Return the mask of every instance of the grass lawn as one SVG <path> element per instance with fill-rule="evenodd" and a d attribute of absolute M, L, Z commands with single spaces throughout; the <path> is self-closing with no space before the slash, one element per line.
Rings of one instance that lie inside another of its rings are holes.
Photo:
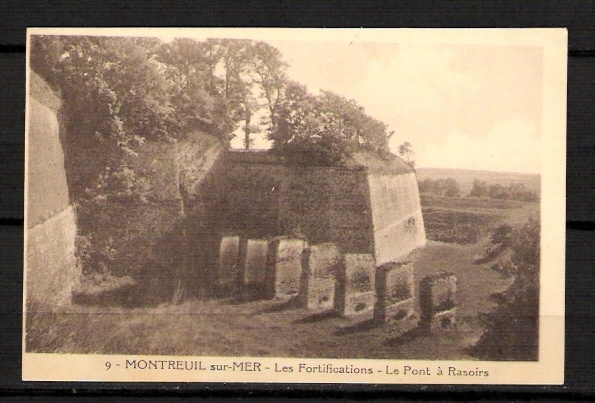
<path fill-rule="evenodd" d="M 472 244 L 479 242 L 489 234 L 492 229 L 505 222 L 514 225 L 520 225 L 527 221 L 529 216 L 539 214 L 539 203 L 523 202 L 511 200 L 500 200 L 485 198 L 459 198 L 439 197 L 422 193 L 421 201 L 427 238 L 436 241 Z"/>
<path fill-rule="evenodd" d="M 430 241 L 427 246 L 415 252 L 416 285 L 423 276 L 438 270 L 452 270 L 459 279 L 460 305 L 460 325 L 458 329 L 431 336 L 408 333 L 399 337 L 393 333 L 390 325 L 374 326 L 371 321 L 348 319 L 328 314 L 316 314 L 304 309 L 298 309 L 278 301 L 258 301 L 239 303 L 229 299 L 191 300 L 177 306 L 166 304 L 151 308 L 133 308 L 86 306 L 75 306 L 79 313 L 31 314 L 27 321 L 30 330 L 27 335 L 28 351 L 74 353 L 222 356 L 259 356 L 325 358 L 427 359 L 474 359 L 466 354 L 466 348 L 474 343 L 481 333 L 475 316 L 479 312 L 488 310 L 493 304 L 488 295 L 506 288 L 508 282 L 489 268 L 489 263 L 478 265 L 472 263 L 473 256 L 479 252 L 479 246 L 464 246 Z"/>

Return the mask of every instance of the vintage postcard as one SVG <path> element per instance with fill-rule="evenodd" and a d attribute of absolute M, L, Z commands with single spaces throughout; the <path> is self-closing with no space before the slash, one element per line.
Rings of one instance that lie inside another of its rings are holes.
<path fill-rule="evenodd" d="M 33 28 L 28 30 L 27 71 L 23 379 L 41 381 L 94 381 L 421 384 L 562 384 L 564 380 L 564 333 L 565 153 L 567 30 L 561 29 L 82 29 Z"/>

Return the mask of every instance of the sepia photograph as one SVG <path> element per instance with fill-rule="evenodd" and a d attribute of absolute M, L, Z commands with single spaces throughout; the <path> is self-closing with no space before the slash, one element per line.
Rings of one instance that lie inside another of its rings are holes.
<path fill-rule="evenodd" d="M 34 29 L 28 30 L 27 77 L 23 379 L 72 381 L 77 368 L 62 377 L 56 368 L 74 358 L 89 363 L 76 380 L 159 380 L 234 381 L 291 382 L 431 383 L 563 383 L 566 30 L 373 30 L 359 29 Z M 536 369 L 520 376 L 506 366 L 513 361 Z"/>

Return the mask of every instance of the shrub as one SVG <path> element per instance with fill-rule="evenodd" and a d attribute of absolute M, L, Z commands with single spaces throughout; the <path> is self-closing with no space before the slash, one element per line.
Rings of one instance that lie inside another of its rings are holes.
<path fill-rule="evenodd" d="M 510 262 L 506 262 L 506 271 L 514 275 L 515 279 L 512 285 L 504 292 L 499 295 L 501 301 L 496 309 L 480 317 L 485 327 L 485 332 L 472 350 L 475 355 L 483 359 L 525 361 L 538 359 L 539 291 L 540 226 L 538 219 L 530 218 L 526 224 L 512 232 L 512 253 Z"/>
<path fill-rule="evenodd" d="M 492 231 L 490 237 L 490 241 L 494 244 L 499 244 L 504 247 L 510 247 L 513 242 L 513 228 L 507 224 L 503 224 Z"/>
<path fill-rule="evenodd" d="M 289 164 L 300 165 L 337 166 L 341 166 L 349 157 L 354 150 L 354 146 L 348 142 L 334 137 L 325 137 L 325 138 L 301 140 L 286 144 L 274 150 L 284 156 Z"/>

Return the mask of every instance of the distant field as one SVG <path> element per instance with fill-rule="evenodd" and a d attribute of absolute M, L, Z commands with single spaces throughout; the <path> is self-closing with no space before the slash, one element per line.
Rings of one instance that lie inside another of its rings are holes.
<path fill-rule="evenodd" d="M 442 197 L 424 193 L 421 194 L 421 202 L 427 238 L 431 240 L 462 244 L 474 244 L 486 236 L 496 227 L 504 222 L 516 225 L 526 222 L 530 215 L 539 215 L 539 203 L 485 198 L 471 198 L 467 197 L 473 186 L 473 180 L 478 179 L 485 182 L 489 185 L 498 184 L 506 187 L 513 183 L 523 183 L 528 190 L 540 193 L 540 175 L 476 170 L 428 168 L 417 168 L 417 181 L 453 178 L 458 182 L 461 188 L 461 198 Z"/>
<path fill-rule="evenodd" d="M 478 179 L 484 181 L 488 184 L 499 184 L 507 186 L 514 182 L 517 183 L 524 183 L 527 189 L 540 193 L 540 175 L 536 174 L 529 174 L 502 172 L 495 172 L 480 170 L 454 169 L 430 168 L 416 168 L 417 180 L 421 181 L 428 178 L 435 180 L 441 178 L 445 179 L 449 177 L 453 178 L 460 184 L 463 195 L 467 195 L 472 188 L 472 183 L 474 179 Z"/>
<path fill-rule="evenodd" d="M 505 222 L 515 225 L 520 225 L 527 221 L 530 216 L 539 214 L 539 203 L 524 202 L 509 200 L 500 200 L 485 198 L 456 198 L 440 197 L 422 194 L 421 199 L 422 211 L 427 238 L 436 241 L 464 244 L 472 244 L 477 242 L 487 235 L 496 227 Z"/>

